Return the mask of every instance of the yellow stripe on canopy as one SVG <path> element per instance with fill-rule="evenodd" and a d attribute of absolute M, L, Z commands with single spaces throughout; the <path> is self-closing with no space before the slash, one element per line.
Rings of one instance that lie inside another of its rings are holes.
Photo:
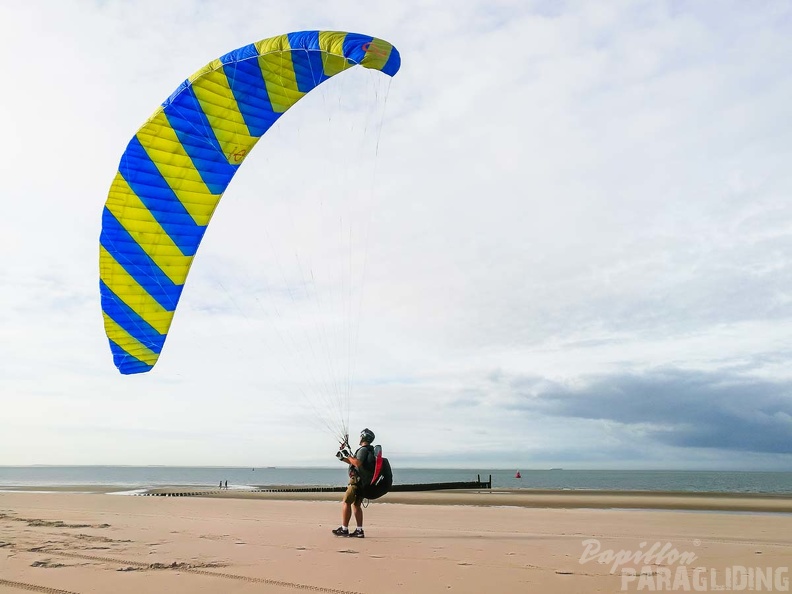
<path fill-rule="evenodd" d="M 165 334 L 172 320 L 174 312 L 168 311 L 164 308 L 140 286 L 138 282 L 100 245 L 100 277 L 111 291 L 146 322 L 161 334 Z"/>
<path fill-rule="evenodd" d="M 153 352 L 133 337 L 106 314 L 104 314 L 104 324 L 106 333 L 108 338 L 115 343 L 130 356 L 142 361 L 148 365 L 154 365 L 160 356 Z"/>
<path fill-rule="evenodd" d="M 343 56 L 343 47 L 346 37 L 346 33 L 333 31 L 321 31 L 318 36 L 320 49 L 323 53 L 323 66 L 325 75 L 331 77 L 349 68 L 353 65 Z"/>
<path fill-rule="evenodd" d="M 185 256 L 179 248 L 165 232 L 149 210 L 145 207 L 138 196 L 133 192 L 120 173 L 117 173 L 110 190 L 106 206 L 135 241 L 175 285 L 183 285 L 187 276 L 194 256 Z"/>
<path fill-rule="evenodd" d="M 213 70 L 196 80 L 193 84 L 193 90 L 206 117 L 219 143 L 223 153 L 230 164 L 239 165 L 257 142 L 259 137 L 251 136 L 223 70 Z"/>
<path fill-rule="evenodd" d="M 305 94 L 299 91 L 290 52 L 289 40 L 286 34 L 256 43 L 255 45 L 260 54 L 258 60 L 264 79 L 268 95 L 273 111 L 277 113 L 283 113 Z"/>
<path fill-rule="evenodd" d="M 208 224 L 221 196 L 210 192 L 193 162 L 185 150 L 176 133 L 170 125 L 164 112 L 159 111 L 137 133 L 138 140 L 156 167 L 197 225 L 204 226 Z"/>

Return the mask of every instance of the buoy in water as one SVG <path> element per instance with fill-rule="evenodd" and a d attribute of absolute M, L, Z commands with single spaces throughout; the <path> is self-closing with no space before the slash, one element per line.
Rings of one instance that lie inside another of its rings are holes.
<path fill-rule="evenodd" d="M 521 478 L 521 474 L 518 470 L 515 475 L 515 478 Z"/>

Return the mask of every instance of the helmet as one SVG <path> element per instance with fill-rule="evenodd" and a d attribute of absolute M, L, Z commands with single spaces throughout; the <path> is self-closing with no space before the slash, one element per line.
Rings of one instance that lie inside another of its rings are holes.
<path fill-rule="evenodd" d="M 372 443 L 375 439 L 375 435 L 370 429 L 366 428 L 361 431 L 360 436 L 360 441 L 362 442 L 364 441 L 368 443 Z"/>

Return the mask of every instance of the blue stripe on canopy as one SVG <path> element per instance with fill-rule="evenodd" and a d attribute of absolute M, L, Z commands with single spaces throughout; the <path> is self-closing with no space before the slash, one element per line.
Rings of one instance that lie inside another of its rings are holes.
<path fill-rule="evenodd" d="M 200 105 L 191 85 L 164 107 L 164 112 L 170 125 L 211 193 L 219 195 L 224 192 L 239 167 L 229 163 Z"/>
<path fill-rule="evenodd" d="M 231 90 L 251 136 L 262 136 L 282 114 L 273 111 L 261 69 L 256 58 L 224 65 L 224 72 Z"/>
<path fill-rule="evenodd" d="M 149 372 L 153 366 L 139 360 L 125 351 L 117 344 L 113 340 L 109 340 L 114 363 L 122 374 L 127 375 Z"/>
<path fill-rule="evenodd" d="M 307 93 L 318 85 L 329 78 L 324 72 L 323 57 L 319 44 L 319 31 L 307 31 L 306 32 L 292 33 L 288 35 L 289 44 L 292 49 L 291 56 L 299 92 Z"/>
<path fill-rule="evenodd" d="M 103 311 L 114 321 L 132 336 L 147 348 L 156 354 L 160 354 L 167 335 L 158 332 L 141 317 L 123 302 L 104 282 L 100 280 L 100 288 L 102 307 Z"/>
<path fill-rule="evenodd" d="M 130 142 L 123 156 L 119 171 L 126 182 L 185 256 L 194 255 L 207 227 L 197 225 L 146 152 L 135 136 Z"/>
<path fill-rule="evenodd" d="M 109 210 L 105 208 L 102 222 L 103 228 L 100 237 L 100 243 L 136 282 L 167 311 L 174 311 L 179 300 L 184 285 L 175 285 L 126 230 Z"/>

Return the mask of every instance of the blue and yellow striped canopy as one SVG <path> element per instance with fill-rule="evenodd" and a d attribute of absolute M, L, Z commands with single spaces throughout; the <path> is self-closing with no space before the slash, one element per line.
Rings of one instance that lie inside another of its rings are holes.
<path fill-rule="evenodd" d="M 239 48 L 211 62 L 183 82 L 137 132 L 123 154 L 103 212 L 100 242 L 100 293 L 105 327 L 116 366 L 123 375 L 150 371 L 160 355 L 190 267 L 215 208 L 237 170 L 258 140 L 286 110 L 322 82 L 356 64 L 394 76 L 400 67 L 400 53 L 388 42 L 362 34 L 322 31 L 304 31 L 270 38 Z"/>

